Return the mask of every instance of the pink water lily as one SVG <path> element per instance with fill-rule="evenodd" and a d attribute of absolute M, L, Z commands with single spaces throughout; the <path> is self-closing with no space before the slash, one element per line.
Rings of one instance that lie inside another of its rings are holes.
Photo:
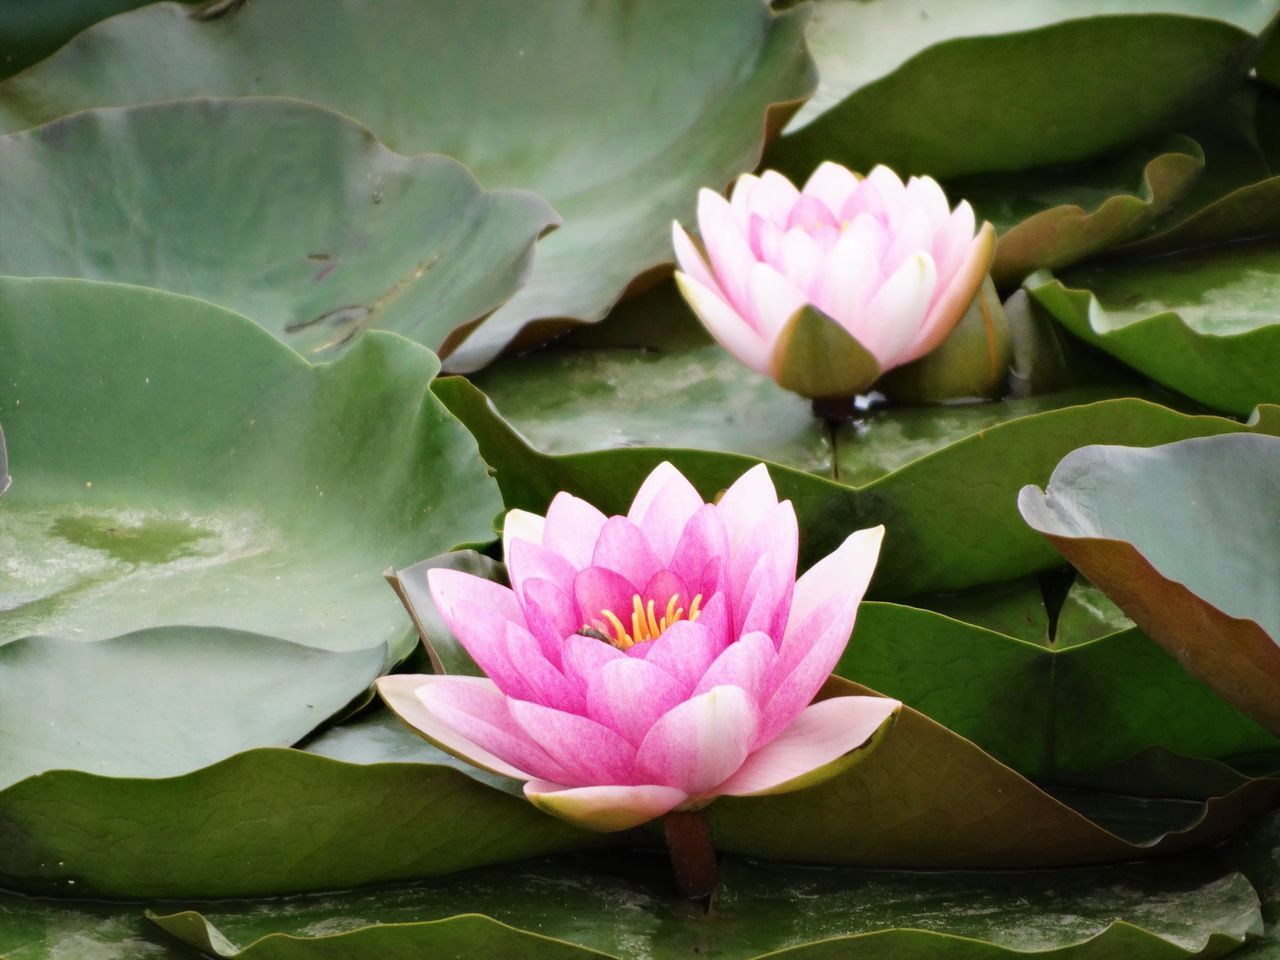
<path fill-rule="evenodd" d="M 722 795 L 743 796 L 789 791 L 836 775 L 899 708 L 895 700 L 854 695 L 810 703 L 842 655 L 877 557 L 883 527 L 860 531 L 797 580 L 798 525 L 790 501 L 780 502 L 764 465 L 749 470 L 714 504 L 708 504 L 673 466 L 663 463 L 641 485 L 627 516 L 608 517 L 580 499 L 561 492 L 543 517 L 515 510 L 507 514 L 503 543 L 511 587 L 457 571 L 437 568 L 428 574 L 430 592 L 445 620 L 486 676 L 393 676 L 381 678 L 378 690 L 392 709 L 440 748 L 490 771 L 523 780 L 526 797 L 544 810 L 592 830 L 624 830 L 676 810 L 697 810 Z"/>
<path fill-rule="evenodd" d="M 994 255 L 994 229 L 986 222 L 975 232 L 975 213 L 966 201 L 952 209 L 941 187 L 929 177 L 912 177 L 904 184 L 892 170 L 879 165 L 864 179 L 836 163 L 822 163 L 799 191 L 785 176 L 773 171 L 739 177 L 728 201 L 713 191 L 702 189 L 697 210 L 702 251 L 677 222 L 672 226 L 679 288 L 711 334 L 743 363 L 799 393 L 817 399 L 847 398 L 868 388 L 884 372 L 924 356 L 943 342 L 977 294 Z"/>

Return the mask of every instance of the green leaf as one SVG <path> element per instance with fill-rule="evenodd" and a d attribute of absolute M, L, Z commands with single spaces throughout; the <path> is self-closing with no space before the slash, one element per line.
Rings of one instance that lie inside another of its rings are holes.
<path fill-rule="evenodd" d="M 483 191 L 463 166 L 442 156 L 403 157 L 382 147 L 367 131 L 334 112 L 300 102 L 246 99 L 190 101 L 119 110 L 88 111 L 30 131 L 0 138 L 0 218 L 10 225 L 0 240 L 0 274 L 79 277 L 156 287 L 209 300 L 250 317 L 303 355 L 331 355 L 369 328 L 391 329 L 434 349 L 508 300 L 526 276 L 536 237 L 559 221 L 549 204 L 526 191 Z M 75 217 L 67 214 L 67 197 L 75 197 Z"/>
<path fill-rule="evenodd" d="M 1280 327 L 1275 318 L 1275 307 L 1280 301 L 1280 242 L 1276 239 L 1195 250 L 1169 257 L 1102 264 L 1070 270 L 1060 281 L 1042 272 L 1027 279 L 1027 291 L 1071 332 L 1164 385 L 1217 409 L 1247 415 L 1257 404 L 1280 402 L 1280 383 L 1273 373 L 1280 368 Z"/>
<path fill-rule="evenodd" d="M 1097 387 L 993 403 L 876 409 L 831 431 L 806 402 L 747 369 L 716 346 L 686 346 L 667 332 L 668 310 L 685 310 L 658 296 L 646 298 L 653 314 L 626 313 L 627 327 L 600 330 L 604 342 L 630 344 L 586 349 L 578 343 L 500 361 L 470 383 L 453 377 L 436 381 L 433 391 L 478 439 L 483 457 L 493 467 L 507 507 L 543 512 L 557 491 L 568 490 L 611 513 L 624 513 L 644 477 L 662 460 L 672 461 L 706 497 L 713 497 L 758 461 L 768 462 L 781 496 L 793 500 L 802 526 L 802 566 L 834 550 L 852 529 L 883 523 L 889 528 L 873 590 L 880 597 L 900 597 L 1010 579 L 1060 564 L 1053 551 L 1025 526 L 1016 509 L 1016 493 L 1026 482 L 1042 482 L 1065 454 L 1088 442 L 1161 443 L 1196 435 L 1243 430 L 1234 420 L 1188 416 L 1126 394 L 1135 388 Z M 663 337 L 645 337 L 645 316 L 664 330 Z"/>
<path fill-rule="evenodd" d="M 1280 706 L 1274 694 L 1280 681 L 1280 598 L 1273 586 L 1280 580 L 1280 528 L 1275 521 L 1275 505 L 1280 494 L 1280 439 L 1266 435 L 1195 439 L 1147 450 L 1095 445 L 1073 453 L 1056 468 L 1044 493 L 1033 487 L 1025 488 L 1018 503 L 1029 524 L 1048 538 L 1079 569 L 1108 593 L 1121 609 L 1217 693 L 1275 733 L 1280 733 Z M 1220 483 L 1224 463 L 1230 467 L 1231 484 Z"/>
<path fill-rule="evenodd" d="M 889 0 L 820 0 L 808 36 L 822 78 L 818 91 L 793 122 L 769 158 L 796 176 L 805 176 L 824 159 L 835 159 L 861 171 L 883 162 L 903 173 L 926 173 L 941 177 L 1014 170 L 1086 160 L 1170 129 L 1191 108 L 1211 104 L 1245 74 L 1258 46 L 1257 36 L 1277 9 L 1274 2 L 1225 4 L 1208 0 L 1178 3 L 1125 0 L 1082 4 L 1063 0 L 1027 0 L 1014 4 L 992 4 L 979 0 L 932 0 L 907 6 Z"/>
<path fill-rule="evenodd" d="M 45 894 L 144 898 L 262 896 L 444 875 L 478 866 L 600 845 L 602 839 L 541 814 L 523 798 L 512 797 L 452 768 L 441 753 L 407 753 L 393 733 L 364 731 L 338 745 L 326 734 L 324 749 L 350 758 L 338 760 L 301 751 L 266 748 L 247 751 L 183 776 L 162 779 L 108 777 L 54 770 L 0 790 L 0 887 Z"/>
<path fill-rule="evenodd" d="M 1139 149 L 1081 168 L 1039 170 L 1021 174 L 970 178 L 947 185 L 952 200 L 969 199 L 981 219 L 992 220 L 999 234 L 991 275 L 1000 289 L 1015 286 L 1028 274 L 1042 268 L 1057 269 L 1092 257 L 1138 236 L 1190 188 L 1204 167 L 1204 153 L 1194 140 L 1175 135 L 1158 148 Z"/>
<path fill-rule="evenodd" d="M 1083 798 L 1092 803 L 1087 815 L 1051 796 L 968 741 L 906 705 L 882 742 L 850 772 L 797 793 L 755 798 L 722 797 L 708 808 L 717 845 L 727 852 L 768 859 L 923 868 L 1032 868 L 1125 860 L 1188 849 L 1221 839 L 1240 825 L 1272 808 L 1280 799 L 1280 778 L 1253 779 L 1227 794 L 1199 803 L 1134 804 L 1121 798 Z M 872 693 L 869 689 L 834 676 L 824 689 L 824 696 Z"/>
<path fill-rule="evenodd" d="M 1175 658 L 1134 628 L 1082 643 L 1062 634 L 1078 629 L 1063 611 L 1058 620 L 1058 642 L 1049 646 L 1044 607 L 1036 608 L 1037 591 L 1015 584 L 939 603 L 941 612 L 877 602 L 863 603 L 851 642 L 835 672 L 905 702 L 1028 777 L 1057 782 L 1124 761 L 1154 746 L 1191 757 L 1223 758 L 1276 748 L 1280 742 L 1188 675 Z M 997 621 L 1003 627 L 1017 617 L 1029 621 L 1023 639 L 947 616 L 967 613 L 961 602 L 973 604 L 984 600 L 1008 612 Z"/>
<path fill-rule="evenodd" d="M 137 632 L 97 642 L 31 637 L 0 645 L 0 739 L 7 745 L 0 757 L 0 788 L 51 769 L 81 770 L 108 776 L 170 776 L 185 773 L 252 747 L 291 745 L 365 691 L 382 668 L 385 652 L 382 646 L 344 653 L 322 651 L 259 635 L 214 628 L 174 626 Z"/>
<path fill-rule="evenodd" d="M 10 560 L 0 572 L 0 641 L 36 634 L 91 641 L 152 628 L 178 637 L 194 626 L 230 637 L 248 632 L 333 651 L 388 646 L 396 661 L 413 645 L 411 627 L 377 571 L 464 543 L 490 540 L 490 521 L 501 505 L 472 440 L 427 389 L 438 364 L 429 352 L 395 335 L 372 333 L 337 362 L 313 367 L 239 315 L 195 299 L 138 288 L 82 280 L 0 279 L 0 381 L 6 385 L 1 411 L 18 480 L 1 505 L 0 550 Z"/>
<path fill-rule="evenodd" d="M 881 367 L 875 357 L 839 323 L 811 305 L 807 305 L 789 318 L 779 332 L 774 348 L 773 377 L 779 385 L 804 397 L 822 400 L 847 400 L 867 390 L 881 375 Z"/>
<path fill-rule="evenodd" d="M 79 32 L 96 22 L 121 12 L 134 9 L 145 4 L 149 0 L 62 0 L 54 5 L 42 0 L 9 0 L 0 6 L 0 79 L 15 74 L 51 54 Z"/>
<path fill-rule="evenodd" d="M 1263 930 L 1257 893 L 1243 875 L 1199 863 L 1130 866 L 1055 874 L 910 874 L 848 869 L 820 869 L 725 860 L 722 890 L 710 915 L 673 897 L 665 857 L 635 852 L 625 856 L 530 864 L 515 871 L 478 873 L 449 884 L 289 899 L 268 912 L 237 904 L 211 904 L 176 913 L 154 906 L 148 915 L 163 929 L 216 956 L 246 960 L 298 960 L 315 957 L 388 960 L 435 955 L 537 958 L 599 956 L 667 960 L 695 956 L 717 960 L 780 957 L 814 960 L 839 957 L 968 960 L 1042 956 L 1063 960 L 1114 956 L 1146 960 L 1220 956 Z"/>
<path fill-rule="evenodd" d="M 319 15 L 309 0 L 251 3 L 215 22 L 193 22 L 178 5 L 160 4 L 98 24 L 44 63 L 0 86 L 0 127 L 13 132 L 86 108 L 210 96 L 287 95 L 327 105 L 367 126 L 384 143 L 401 153 L 440 152 L 464 162 L 486 187 L 526 187 L 549 199 L 566 223 L 539 245 L 531 277 L 518 294 L 485 321 L 448 359 L 452 370 L 474 370 L 510 343 L 537 340 L 571 324 L 598 321 L 637 276 L 671 263 L 670 222 L 692 220 L 699 186 L 718 188 L 758 163 L 766 129 L 775 130 L 814 86 L 813 67 L 803 45 L 804 10 L 775 15 L 758 0 L 666 5 L 580 0 L 496 9 L 484 5 L 388 0 L 373 18 L 357 0 L 331 4 Z"/>

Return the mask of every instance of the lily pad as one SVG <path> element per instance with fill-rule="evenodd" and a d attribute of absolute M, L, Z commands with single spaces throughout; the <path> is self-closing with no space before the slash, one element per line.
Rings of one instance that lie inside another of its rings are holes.
<path fill-rule="evenodd" d="M 370 334 L 338 362 L 313 367 L 239 315 L 199 300 L 141 288 L 76 280 L 0 279 L 0 402 L 11 453 L 24 478 L 1 503 L 0 639 L 39 635 L 92 641 L 147 629 L 183 634 L 194 626 L 230 636 L 251 633 L 334 651 L 386 646 L 396 661 L 412 647 L 412 630 L 378 574 L 388 563 L 406 564 L 421 551 L 486 540 L 500 501 L 469 436 L 428 393 L 437 362 L 428 351 L 392 334 Z"/>
<path fill-rule="evenodd" d="M 402 157 L 379 145 L 367 131 L 332 111 L 295 101 L 249 99 L 193 101 L 81 113 L 34 130 L 0 138 L 0 216 L 9 226 L 0 242 L 0 273 L 21 276 L 61 276 L 124 282 L 189 294 L 245 314 L 303 355 L 330 355 L 369 328 L 391 329 L 434 349 L 508 300 L 525 277 L 536 237 L 559 221 L 545 201 L 525 191 L 483 191 L 461 164 L 441 156 Z M 77 197 L 74 217 L 67 209 L 67 196 Z"/>
<path fill-rule="evenodd" d="M 927 957 L 984 960 L 1048 955 L 1060 960 L 1119 955 L 1144 960 L 1219 956 L 1263 930 L 1257 893 L 1243 875 L 1194 865 L 1174 869 L 1145 866 L 1074 872 L 1070 876 L 925 874 L 819 869 L 728 860 L 723 866 L 724 887 L 710 916 L 671 897 L 662 857 L 634 853 L 628 857 L 531 864 L 517 871 L 475 873 L 445 886 L 427 885 L 364 893 L 326 895 L 289 900 L 266 912 L 230 903 L 170 914 L 154 907 L 148 915 L 166 931 L 214 956 L 247 960 L 334 957 L 387 960 L 437 954 L 543 958 L 680 959 L 691 955 L 723 960 L 786 956 L 798 960 L 841 957 L 880 958 Z"/>
<path fill-rule="evenodd" d="M 1037 0 L 999 5 L 973 0 L 934 0 L 906 5 L 889 0 L 820 0 L 808 35 L 822 80 L 815 96 L 794 119 L 770 157 L 801 177 L 827 158 L 864 170 L 881 161 L 904 173 L 927 173 L 941 177 L 1014 170 L 1086 160 L 1167 130 L 1194 106 L 1211 104 L 1245 74 L 1260 45 L 1257 37 L 1278 9 L 1273 2 L 1220 3 L 1210 0 L 1174 3 L 1157 0 Z"/>
<path fill-rule="evenodd" d="M 1216 409 L 1245 416 L 1258 404 L 1280 402 L 1280 382 L 1274 374 L 1280 367 L 1280 323 L 1275 322 L 1280 301 L 1280 240 L 1275 239 L 1203 248 L 1168 257 L 1110 263 L 1077 268 L 1056 279 L 1046 273 L 1037 273 L 1026 280 L 1027 291 L 1071 332 L 1155 380 Z"/>
<path fill-rule="evenodd" d="M 108 776 L 170 776 L 186 773 L 252 747 L 287 746 L 298 741 L 368 688 L 382 667 L 385 651 L 382 646 L 344 653 L 323 651 L 259 635 L 214 628 L 172 627 L 143 631 L 96 642 L 30 637 L 0 646 L 0 738 L 6 745 L 0 760 L 0 789 L 47 770 L 81 770 Z"/>
<path fill-rule="evenodd" d="M 0 129 L 18 131 L 91 106 L 119 106 L 203 96 L 287 95 L 324 104 L 368 126 L 381 141 L 400 153 L 439 152 L 464 162 L 486 187 L 527 187 L 547 198 L 565 220 L 563 228 L 541 243 L 527 284 L 462 343 L 447 344 L 451 369 L 473 371 L 517 338 L 537 339 L 571 324 L 598 321 L 636 277 L 671 262 L 669 222 L 692 219 L 699 186 L 721 186 L 757 164 L 767 130 L 775 130 L 814 86 L 813 68 L 803 43 L 804 10 L 775 15 L 757 0 L 669 5 L 583 0 L 513 7 L 400 0 L 380 4 L 376 18 L 355 0 L 334 4 L 320 17 L 307 0 L 251 3 L 214 22 L 194 22 L 179 4 L 158 4 L 96 24 L 48 60 L 0 85 Z M 485 37 L 483 55 L 461 38 Z"/>
<path fill-rule="evenodd" d="M 264 896 L 440 876 L 477 866 L 599 846 L 602 840 L 540 813 L 526 801 L 500 792 L 445 764 L 406 754 L 393 737 L 357 732 L 342 746 L 327 748 L 351 757 L 343 761 L 300 750 L 265 748 L 246 751 L 194 772 L 171 778 L 106 777 L 71 771 L 50 771 L 0 790 L 0 887 L 43 894 L 146 898 Z"/>
<path fill-rule="evenodd" d="M 662 460 L 670 460 L 709 498 L 759 461 L 768 462 L 780 495 L 793 500 L 802 525 L 802 564 L 810 563 L 834 549 L 850 530 L 885 522 L 888 531 L 873 591 L 878 597 L 901 597 L 1010 579 L 1061 563 L 1016 513 L 1016 493 L 1031 477 L 1043 480 L 1066 453 L 1088 442 L 1161 443 L 1190 436 L 1244 429 L 1226 418 L 1188 416 L 1135 396 L 1133 385 L 1093 387 L 1018 400 L 932 407 L 887 407 L 832 430 L 807 405 L 712 346 L 649 346 L 634 313 L 628 314 L 636 330 L 615 332 L 611 341 L 634 344 L 587 349 L 575 343 L 501 361 L 471 381 L 445 377 L 432 386 L 437 395 L 476 437 L 485 460 L 493 467 L 507 506 L 542 512 L 556 492 L 567 489 L 611 513 L 624 512 L 643 478 Z M 669 323 L 661 298 L 651 297 L 656 324 Z"/>
<path fill-rule="evenodd" d="M 74 0 L 52 4 L 39 0 L 10 0 L 0 7 L 0 79 L 17 73 L 52 53 L 83 29 L 102 19 L 143 5 L 149 0 Z"/>
<path fill-rule="evenodd" d="M 1058 616 L 1058 644 L 1020 639 L 932 611 L 886 603 L 864 603 L 850 644 L 836 673 L 906 702 L 1029 778 L 1052 781 L 1074 780 L 1080 772 L 1105 768 L 1155 746 L 1190 757 L 1223 758 L 1280 747 L 1280 741 L 1189 676 L 1174 657 L 1134 628 L 1081 643 L 1063 642 L 1064 619 Z M 1014 614 L 1035 618 L 1038 613 L 1016 587 L 1004 587 L 1004 600 Z"/>
<path fill-rule="evenodd" d="M 1259 435 L 1197 439 L 1146 450 L 1101 446 L 1088 447 L 1069 455 L 1055 470 L 1044 493 L 1030 486 L 1019 496 L 1019 506 L 1028 523 L 1043 534 L 1141 626 L 1218 694 L 1276 733 L 1280 733 L 1280 599 L 1273 587 L 1280 577 L 1280 527 L 1274 507 L 1280 495 L 1280 438 Z M 1227 487 L 1221 483 L 1223 464 L 1230 464 L 1232 483 Z"/>
<path fill-rule="evenodd" d="M 992 221 L 999 233 L 991 274 L 1000 289 L 1017 285 L 1024 277 L 1040 268 L 1057 269 L 1089 258 L 1139 236 L 1191 186 L 1204 167 L 1204 153 L 1194 139 L 1178 136 L 1168 139 L 1159 150 L 1139 150 L 1081 169 L 1054 170 L 966 179 L 949 185 L 950 195 L 971 201 L 980 218 Z"/>

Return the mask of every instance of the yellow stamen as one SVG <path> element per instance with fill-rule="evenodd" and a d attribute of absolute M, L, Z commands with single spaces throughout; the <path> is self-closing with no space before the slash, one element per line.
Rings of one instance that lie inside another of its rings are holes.
<path fill-rule="evenodd" d="M 680 595 L 673 595 L 668 601 L 662 616 L 658 618 L 654 599 L 646 603 L 638 594 L 633 596 L 629 632 L 621 619 L 611 610 L 602 610 L 595 626 L 585 624 L 582 630 L 593 630 L 592 634 L 587 635 L 603 634 L 610 644 L 625 651 L 635 644 L 655 640 L 674 624 L 685 619 L 685 608 L 679 605 Z M 689 609 L 688 622 L 696 621 L 701 611 L 702 594 L 693 597 Z"/>

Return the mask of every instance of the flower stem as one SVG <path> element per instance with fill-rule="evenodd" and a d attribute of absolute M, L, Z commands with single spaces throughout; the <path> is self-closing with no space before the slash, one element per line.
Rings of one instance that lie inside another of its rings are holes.
<path fill-rule="evenodd" d="M 845 422 L 854 419 L 857 413 L 852 399 L 815 399 L 811 401 L 813 412 L 818 418 L 837 423 Z"/>
<path fill-rule="evenodd" d="M 705 810 L 690 811 L 673 811 L 664 818 L 665 835 L 678 890 L 682 897 L 694 901 L 709 900 L 718 883 L 718 867 L 716 854 L 712 843 L 709 818 Z"/>

